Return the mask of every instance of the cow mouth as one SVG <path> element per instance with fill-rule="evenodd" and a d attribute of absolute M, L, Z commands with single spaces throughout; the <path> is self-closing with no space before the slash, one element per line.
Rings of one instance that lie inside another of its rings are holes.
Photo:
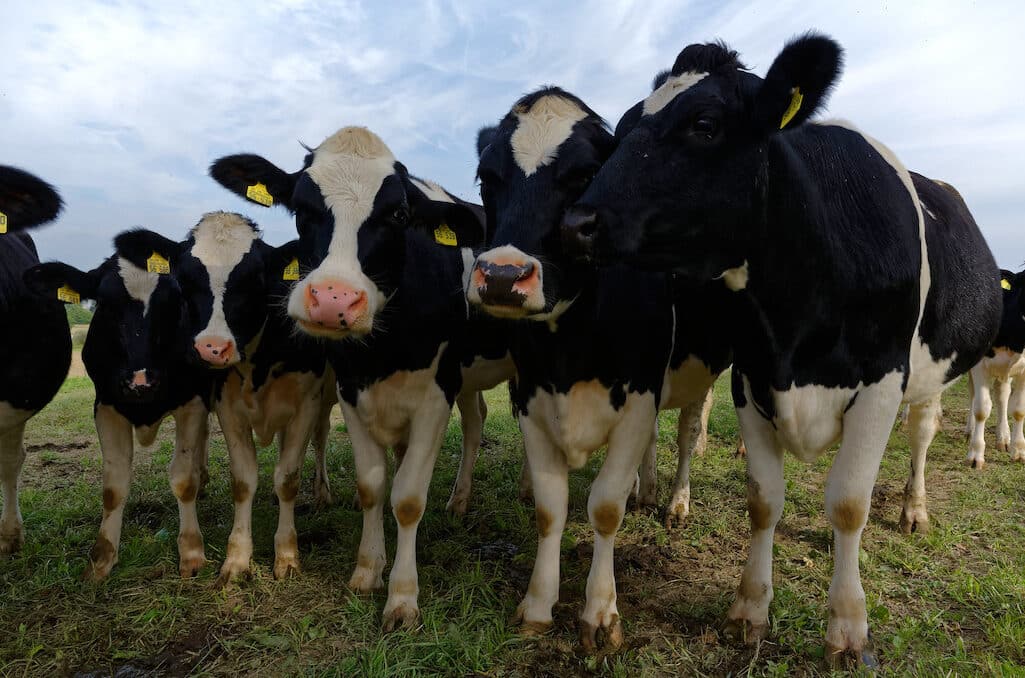
<path fill-rule="evenodd" d="M 303 333 L 316 337 L 334 340 L 341 340 L 355 335 L 364 334 L 364 332 L 359 332 L 348 326 L 343 325 L 342 327 L 334 328 L 328 327 L 322 324 L 302 319 L 294 319 L 297 325 Z"/>

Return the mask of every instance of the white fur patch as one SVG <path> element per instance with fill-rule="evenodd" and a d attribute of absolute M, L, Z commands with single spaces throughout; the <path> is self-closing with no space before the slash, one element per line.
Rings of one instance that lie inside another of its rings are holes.
<path fill-rule="evenodd" d="M 118 257 L 119 273 L 126 290 L 131 298 L 141 302 L 144 308 L 143 315 L 145 317 L 151 297 L 159 281 L 159 274 L 149 272 L 136 266 L 122 257 Z"/>
<path fill-rule="evenodd" d="M 651 115 L 657 113 L 670 103 L 675 97 L 695 85 L 709 74 L 705 72 L 695 73 L 691 72 L 685 72 L 679 75 L 669 77 L 659 88 L 655 90 L 645 99 L 642 109 L 643 115 Z"/>
<path fill-rule="evenodd" d="M 543 166 L 550 164 L 557 156 L 559 147 L 570 137 L 574 125 L 588 114 L 575 103 L 561 96 L 549 95 L 540 98 L 527 110 L 513 109 L 519 123 L 510 140 L 514 159 L 526 176 L 530 176 Z"/>
<path fill-rule="evenodd" d="M 371 319 L 387 299 L 363 272 L 358 259 L 357 231 L 372 213 L 374 201 L 385 179 L 394 173 L 395 157 L 381 139 L 368 129 L 360 127 L 345 127 L 326 140 L 315 150 L 313 164 L 305 171 L 315 182 L 334 218 L 334 228 L 326 257 L 302 282 L 294 287 L 289 299 L 288 311 L 293 318 L 303 319 L 307 316 L 304 306 L 304 291 L 307 284 L 315 284 L 328 280 L 337 280 L 366 292 L 368 304 L 367 313 Z"/>
<path fill-rule="evenodd" d="M 455 201 L 447 191 L 435 182 L 428 180 L 424 180 L 410 177 L 410 181 L 426 195 L 431 201 L 440 202 L 455 203 Z"/>
<path fill-rule="evenodd" d="M 190 253 L 204 265 L 208 275 L 210 288 L 213 298 L 212 314 L 207 326 L 195 336 L 215 336 L 230 340 L 237 345 L 224 314 L 224 297 L 227 280 L 232 271 L 249 251 L 259 234 L 240 215 L 226 212 L 213 212 L 204 215 L 192 232 L 195 241 Z"/>

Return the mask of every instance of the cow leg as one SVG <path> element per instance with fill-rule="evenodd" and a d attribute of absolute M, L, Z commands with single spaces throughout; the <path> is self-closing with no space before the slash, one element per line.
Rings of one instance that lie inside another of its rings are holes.
<path fill-rule="evenodd" d="M 936 394 L 933 398 L 923 402 L 910 405 L 908 423 L 909 434 L 911 445 L 911 473 L 904 492 L 904 502 L 899 524 L 902 532 L 908 534 L 915 532 L 927 533 L 929 526 L 929 520 L 926 507 L 925 468 L 928 449 L 938 428 L 938 416 L 940 408 L 940 394 Z"/>
<path fill-rule="evenodd" d="M 621 422 L 611 433 L 606 458 L 591 488 L 588 503 L 588 515 L 594 531 L 594 546 L 591 566 L 587 582 L 585 607 L 580 619 L 581 643 L 586 652 L 594 652 L 601 645 L 610 650 L 618 649 L 624 640 L 618 608 L 614 569 L 614 546 L 616 533 L 621 525 L 632 476 L 646 451 L 643 432 L 651 429 L 651 422 L 658 416 L 653 397 L 638 397 Z"/>
<path fill-rule="evenodd" d="M 321 414 L 320 394 L 315 391 L 304 396 L 296 414 L 285 428 L 274 474 L 274 489 L 279 501 L 278 526 L 275 535 L 275 559 L 273 575 L 276 579 L 283 579 L 291 573 L 300 571 L 297 535 L 295 524 L 295 502 L 300 488 L 303 459 L 315 426 Z"/>
<path fill-rule="evenodd" d="M 991 379 L 985 374 L 985 370 L 981 363 L 972 368 L 971 372 L 974 388 L 972 402 L 972 410 L 973 426 L 969 446 L 967 461 L 968 465 L 974 468 L 981 469 L 985 466 L 985 424 L 990 414 L 992 405 L 990 393 Z"/>
<path fill-rule="evenodd" d="M 133 425 L 109 405 L 98 404 L 96 408 L 95 422 L 100 443 L 103 466 L 102 476 L 103 488 L 103 514 L 98 534 L 83 575 L 85 579 L 99 581 L 106 578 L 117 561 L 124 509 L 130 488 L 133 451 Z"/>
<path fill-rule="evenodd" d="M 202 473 L 207 453 L 207 445 L 209 412 L 200 398 L 196 398 L 174 411 L 176 443 L 174 453 L 169 470 L 169 477 L 171 488 L 178 502 L 179 512 L 179 531 L 178 542 L 180 575 L 184 578 L 194 576 L 205 564 L 204 542 L 199 525 L 196 508 L 196 498 L 203 484 Z"/>
<path fill-rule="evenodd" d="M 218 402 L 217 413 L 227 446 L 232 480 L 232 492 L 234 500 L 234 518 L 232 530 L 229 536 L 225 560 L 221 567 L 218 583 L 223 586 L 242 575 L 249 572 L 251 563 L 253 546 L 251 528 L 252 505 L 258 482 L 258 470 L 255 446 L 250 425 L 233 411 L 231 400 Z"/>
<path fill-rule="evenodd" d="M 747 405 L 736 409 L 747 452 L 747 502 L 751 533 L 749 550 L 736 598 L 728 613 L 727 629 L 750 643 L 755 643 L 767 635 L 769 606 L 773 598 L 772 571 L 772 553 L 775 527 L 782 513 L 785 491 L 783 472 L 783 452 L 777 441 L 772 424 L 760 415 L 755 408 L 746 384 Z"/>
<path fill-rule="evenodd" d="M 968 411 L 964 433 L 966 439 L 970 439 L 973 432 L 975 423 L 974 416 L 974 397 L 975 391 L 974 368 L 967 373 L 968 387 Z"/>
<path fill-rule="evenodd" d="M 0 487 L 3 493 L 3 508 L 0 517 L 0 558 L 19 550 L 23 543 L 23 530 L 18 497 L 18 489 L 21 471 L 25 458 L 23 439 L 25 424 L 31 413 L 27 411 L 17 410 L 5 404 L 0 404 L 0 446 Z"/>
<path fill-rule="evenodd" d="M 387 469 L 386 450 L 373 439 L 360 418 L 356 408 L 342 401 L 341 408 L 352 443 L 357 485 L 357 497 L 363 516 L 363 523 L 356 565 L 348 583 L 349 589 L 363 593 L 369 592 L 383 587 L 382 573 L 386 562 L 386 554 L 384 538 L 383 513 Z"/>
<path fill-rule="evenodd" d="M 394 564 L 389 575 L 388 597 L 383 612 L 382 628 L 386 633 L 399 628 L 412 629 L 420 618 L 418 603 L 418 579 L 416 563 L 416 533 L 426 505 L 428 490 L 434 467 L 452 409 L 439 387 L 435 396 L 424 402 L 411 424 L 409 440 L 404 460 L 395 473 L 391 493 L 392 510 L 397 524 L 397 541 Z"/>
<path fill-rule="evenodd" d="M 312 438 L 315 456 L 314 499 L 314 505 L 318 510 L 327 508 L 333 504 L 333 498 L 330 490 L 327 463 L 328 440 L 330 429 L 330 414 L 335 400 L 326 393 L 322 393 L 318 413 L 313 427 Z"/>
<path fill-rule="evenodd" d="M 518 606 L 512 622 L 521 624 L 521 632 L 526 635 L 542 634 L 552 627 L 552 608 L 558 599 L 560 572 L 560 547 L 568 509 L 568 468 L 564 454 L 554 443 L 547 433 L 526 415 L 520 415 L 519 422 L 523 436 L 532 484 L 538 533 L 538 545 L 532 574 L 526 595 Z"/>
<path fill-rule="evenodd" d="M 1015 377 L 1010 403 L 1011 415 L 1014 421 L 1013 432 L 1010 449 L 1012 461 L 1025 462 L 1025 377 Z"/>
<path fill-rule="evenodd" d="M 462 455 L 456 480 L 453 486 L 451 495 L 446 507 L 448 511 L 461 516 L 466 513 L 472 486 L 472 477 L 482 439 L 484 421 L 487 415 L 487 409 L 482 393 L 473 391 L 464 391 L 458 395 L 456 402 L 461 416 L 462 442 Z"/>
<path fill-rule="evenodd" d="M 645 449 L 638 473 L 636 505 L 636 510 L 645 511 L 657 507 L 657 458 L 658 422 L 656 418 L 650 443 Z"/>
<path fill-rule="evenodd" d="M 521 468 L 521 472 L 518 487 L 518 498 L 523 502 L 528 502 L 532 500 L 533 496 L 532 476 L 530 469 L 529 458 L 524 449 L 523 462 Z"/>
<path fill-rule="evenodd" d="M 1010 452 L 1011 433 L 1008 423 L 1008 407 L 1012 389 L 1012 385 L 1010 379 L 997 380 L 997 401 L 996 405 L 997 415 L 997 448 L 1002 452 Z"/>
<path fill-rule="evenodd" d="M 846 654 L 869 666 L 876 664 L 868 643 L 869 638 L 864 591 L 860 580 L 859 557 L 861 536 L 869 514 L 872 491 L 891 430 L 891 425 L 902 400 L 899 375 L 891 374 L 878 383 L 861 390 L 843 415 L 843 436 L 840 447 L 828 475 L 825 490 L 825 509 L 834 531 L 834 570 L 829 593 L 829 617 L 825 641 L 825 657 L 832 663 L 842 660 Z M 936 404 L 915 409 L 921 419 L 922 434 L 916 434 L 917 440 L 927 442 L 929 429 L 935 426 L 935 411 Z"/>
<path fill-rule="evenodd" d="M 681 526 L 689 514 L 690 490 L 689 473 L 691 458 L 707 442 L 707 436 L 703 434 L 707 423 L 705 403 L 710 402 L 710 398 L 706 396 L 705 400 L 692 403 L 680 409 L 677 441 L 678 453 L 678 466 L 669 504 L 666 510 L 665 527 L 670 530 L 675 526 Z"/>

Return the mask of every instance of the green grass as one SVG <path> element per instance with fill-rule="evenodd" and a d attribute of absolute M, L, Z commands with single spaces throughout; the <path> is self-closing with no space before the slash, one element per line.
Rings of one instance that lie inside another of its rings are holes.
<path fill-rule="evenodd" d="M 418 632 L 381 635 L 379 626 L 385 595 L 357 596 L 346 590 L 361 530 L 361 515 L 350 507 L 354 488 L 351 446 L 340 422 L 332 431 L 329 459 L 336 506 L 318 513 L 310 508 L 311 460 L 307 461 L 298 520 L 303 574 L 283 582 L 270 578 L 276 509 L 270 497 L 274 447 L 260 450 L 261 484 L 254 507 L 255 568 L 251 579 L 223 590 L 213 585 L 231 525 L 232 506 L 224 446 L 218 434 L 212 437 L 210 486 L 198 509 L 211 564 L 195 579 L 182 581 L 177 574 L 177 509 L 165 478 L 173 439 L 173 421 L 166 422 L 154 449 L 137 451 L 118 564 L 109 582 L 98 585 L 79 580 L 101 516 L 100 461 L 91 418 L 92 388 L 87 378 L 70 378 L 55 401 L 29 424 L 21 500 L 27 533 L 24 551 L 0 565 L 0 674 L 22 676 L 85 671 L 104 676 L 124 668 L 157 674 L 352 675 L 816 675 L 828 673 L 821 657 L 831 562 L 831 533 L 822 511 L 822 487 L 830 455 L 809 466 L 787 458 L 787 505 L 777 533 L 772 634 L 757 650 L 730 641 L 720 630 L 743 564 L 747 537 L 744 462 L 733 457 L 737 427 L 725 380 L 719 381 L 707 455 L 692 464 L 692 514 L 684 528 L 667 533 L 656 515 L 629 514 L 616 547 L 617 584 L 628 643 L 621 653 L 595 658 L 578 653 L 575 620 L 582 606 L 592 539 L 585 512 L 587 490 L 601 459 L 571 476 L 569 522 L 563 542 L 561 594 L 553 632 L 541 639 L 522 639 L 508 622 L 529 580 L 536 540 L 532 508 L 516 499 L 522 444 L 503 388 L 487 394 L 490 412 L 470 510 L 461 520 L 443 510 L 458 465 L 459 430 L 453 418 L 439 460 L 418 542 L 423 626 Z M 896 430 L 881 470 L 863 546 L 862 569 L 874 639 L 885 675 L 1025 675 L 1025 469 L 991 447 L 984 472 L 963 466 L 966 390 L 959 384 L 944 397 L 944 427 L 933 446 L 927 471 L 932 532 L 905 537 L 896 530 L 908 462 L 908 438 Z M 660 438 L 660 498 L 664 502 L 675 466 L 675 413 L 664 413 Z M 394 550 L 394 525 L 388 517 L 389 552 Z"/>
<path fill-rule="evenodd" d="M 69 326 L 80 325 L 88 325 L 92 319 L 93 313 L 89 310 L 79 304 L 67 304 L 65 307 L 68 319 Z"/>

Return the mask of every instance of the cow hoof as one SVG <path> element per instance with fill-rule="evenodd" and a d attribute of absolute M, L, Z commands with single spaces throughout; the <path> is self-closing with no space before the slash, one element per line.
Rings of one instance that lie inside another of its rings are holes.
<path fill-rule="evenodd" d="M 667 530 L 671 530 L 677 527 L 682 527 L 689 515 L 689 499 L 679 498 L 674 498 L 670 503 L 667 509 L 664 523 Z"/>
<path fill-rule="evenodd" d="M 878 659 L 871 647 L 871 639 L 860 649 L 834 646 L 827 642 L 824 653 L 827 664 L 834 670 L 846 670 L 861 667 L 871 670 L 876 670 L 879 666 Z"/>
<path fill-rule="evenodd" d="M 217 586 L 222 588 L 251 574 L 248 561 L 244 563 L 227 560 L 222 566 L 216 584 Z"/>
<path fill-rule="evenodd" d="M 526 637 L 534 637 L 543 635 L 549 632 L 553 626 L 553 621 L 537 621 L 525 619 L 524 614 L 525 606 L 522 601 L 509 622 L 511 625 L 519 627 L 519 635 Z"/>
<path fill-rule="evenodd" d="M 985 460 L 982 458 L 970 458 L 966 461 L 969 467 L 977 470 L 982 470 L 985 466 Z"/>
<path fill-rule="evenodd" d="M 457 516 L 464 516 L 468 509 L 468 496 L 462 495 L 457 496 L 453 495 L 448 502 L 446 506 L 447 511 Z"/>
<path fill-rule="evenodd" d="M 6 557 L 12 555 L 20 550 L 23 544 L 23 535 L 20 529 L 12 533 L 0 534 L 0 557 Z"/>
<path fill-rule="evenodd" d="M 320 511 L 326 510 L 334 504 L 333 499 L 328 485 L 321 485 L 317 486 L 314 492 L 314 506 L 315 510 Z"/>
<path fill-rule="evenodd" d="M 348 585 L 351 590 L 360 593 L 368 593 L 376 590 L 380 590 L 384 586 L 381 572 L 376 572 L 368 568 L 357 566 L 350 578 Z"/>
<path fill-rule="evenodd" d="M 610 623 L 606 626 L 592 624 L 580 619 L 580 640 L 582 648 L 587 654 L 594 654 L 598 652 L 613 652 L 622 647 L 624 639 L 621 621 L 617 614 L 612 614 Z"/>
<path fill-rule="evenodd" d="M 360 511 L 362 510 L 362 503 L 358 493 L 354 493 L 351 503 L 353 510 Z"/>
<path fill-rule="evenodd" d="M 746 446 L 742 439 L 738 444 L 734 454 L 734 456 L 738 458 L 742 458 L 746 457 L 747 453 Z"/>
<path fill-rule="evenodd" d="M 191 556 L 184 556 L 180 557 L 179 569 L 181 578 L 190 578 L 196 576 L 205 565 L 206 561 L 204 554 L 200 554 Z"/>
<path fill-rule="evenodd" d="M 117 553 L 115 547 L 102 533 L 97 539 L 90 553 L 89 562 L 82 575 L 83 580 L 98 582 L 106 579 L 117 561 Z"/>
<path fill-rule="evenodd" d="M 398 603 L 393 607 L 386 606 L 383 614 L 382 623 L 382 631 L 385 633 L 390 633 L 397 630 L 403 630 L 410 631 L 415 629 L 419 626 L 420 614 L 419 609 L 414 601 L 405 600 Z"/>
<path fill-rule="evenodd" d="M 298 575 L 301 570 L 298 557 L 293 555 L 291 556 L 276 556 L 273 571 L 273 575 L 276 580 L 283 580 L 294 574 Z"/>
<path fill-rule="evenodd" d="M 1020 449 L 1020 448 L 1012 452 L 1011 459 L 1012 462 L 1025 462 L 1025 449 Z"/>
<path fill-rule="evenodd" d="M 767 637 L 769 628 L 768 623 L 754 623 L 746 619 L 728 619 L 723 628 L 725 636 L 736 641 L 741 641 L 748 645 L 752 645 L 756 644 Z"/>

